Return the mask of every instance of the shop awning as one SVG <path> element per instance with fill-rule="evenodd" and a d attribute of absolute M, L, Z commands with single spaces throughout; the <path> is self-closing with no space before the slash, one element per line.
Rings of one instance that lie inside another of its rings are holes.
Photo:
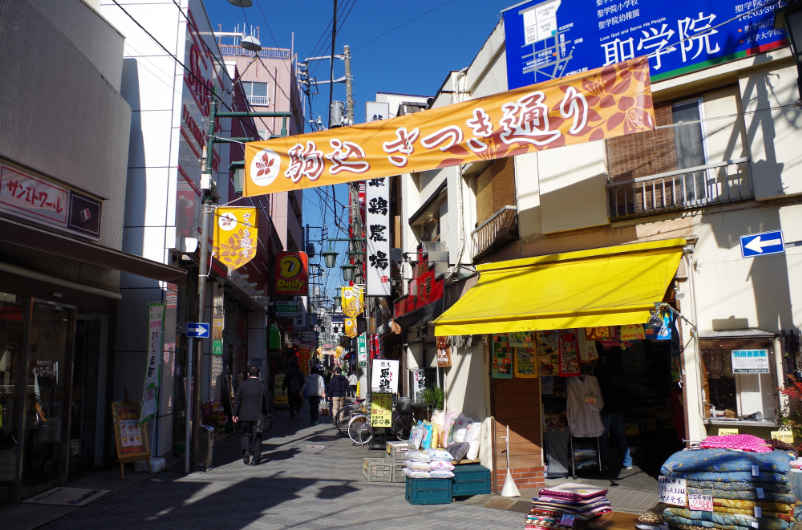
<path fill-rule="evenodd" d="M 186 271 L 132 254 L 111 248 L 98 243 L 85 240 L 15 221 L 4 217 L 0 217 L 0 242 L 10 243 L 42 252 L 140 276 L 169 283 L 182 284 L 186 283 Z"/>
<path fill-rule="evenodd" d="M 486 334 L 524 331 L 635 324 L 646 322 L 655 303 L 663 300 L 666 290 L 678 267 L 685 239 L 668 240 L 541 256 L 477 266 L 480 281 L 434 322 L 436 336 Z"/>

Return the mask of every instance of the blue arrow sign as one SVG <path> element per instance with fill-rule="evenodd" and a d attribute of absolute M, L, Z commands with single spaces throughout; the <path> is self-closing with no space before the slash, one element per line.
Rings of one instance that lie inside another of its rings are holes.
<path fill-rule="evenodd" d="M 741 253 L 744 258 L 784 253 L 785 247 L 781 229 L 767 232 L 742 236 L 740 238 Z"/>
<path fill-rule="evenodd" d="M 187 323 L 187 337 L 204 338 L 209 338 L 210 327 L 209 323 Z"/>

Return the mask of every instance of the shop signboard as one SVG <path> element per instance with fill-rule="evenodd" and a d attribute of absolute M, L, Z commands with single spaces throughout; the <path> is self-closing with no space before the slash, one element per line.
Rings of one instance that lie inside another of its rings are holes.
<path fill-rule="evenodd" d="M 668 477 L 659 475 L 659 495 L 658 502 L 676 506 L 685 507 L 687 498 L 687 484 L 686 479 Z"/>
<path fill-rule="evenodd" d="M 367 254 L 367 277 L 366 282 L 367 296 L 390 296 L 391 292 L 389 255 L 390 251 L 390 221 L 391 217 L 390 206 L 390 177 L 380 177 L 366 181 L 366 222 L 365 226 Z"/>
<path fill-rule="evenodd" d="M 437 349 L 436 353 L 437 359 L 437 364 L 438 368 L 449 367 L 451 366 L 451 359 L 450 342 L 448 337 L 437 337 Z"/>
<path fill-rule="evenodd" d="M 384 428 L 390 428 L 392 425 L 392 393 L 376 393 L 374 392 L 371 397 L 371 427 Z"/>
<path fill-rule="evenodd" d="M 398 393 L 399 369 L 399 361 L 395 360 L 378 359 L 374 359 L 372 363 L 372 377 L 371 386 L 372 392 L 388 392 L 394 394 Z"/>
<path fill-rule="evenodd" d="M 415 402 L 423 401 L 422 394 L 423 391 L 426 387 L 426 382 L 425 373 L 424 369 L 410 369 L 412 393 L 412 397 Z"/>
<path fill-rule="evenodd" d="M 344 331 L 345 335 L 351 338 L 356 337 L 358 333 L 357 324 L 356 319 L 352 318 L 346 318 L 344 324 Z"/>
<path fill-rule="evenodd" d="M 149 440 L 147 430 L 147 424 L 138 422 L 141 415 L 141 404 L 137 402 L 113 402 L 111 405 L 116 448 L 118 461 L 132 461 L 150 458 Z"/>
<path fill-rule="evenodd" d="M 766 374 L 770 373 L 769 366 L 768 349 L 757 349 L 753 350 L 731 350 L 732 368 L 732 374 Z"/>
<path fill-rule="evenodd" d="M 277 301 L 275 304 L 275 311 L 276 317 L 288 317 L 293 318 L 297 315 L 298 311 L 298 302 L 293 300 L 294 301 Z"/>
<path fill-rule="evenodd" d="M 348 317 L 355 318 L 361 314 L 364 308 L 364 290 L 358 287 L 343 287 L 341 293 L 341 301 L 343 314 Z"/>
<path fill-rule="evenodd" d="M 365 119 L 366 122 L 388 119 L 390 118 L 389 107 L 389 102 L 377 102 L 369 101 L 366 102 Z"/>
<path fill-rule="evenodd" d="M 298 311 L 293 321 L 293 330 L 297 332 L 304 331 L 308 329 L 307 323 L 308 323 L 307 303 L 308 297 L 302 296 L 296 296 L 295 298 L 298 303 Z"/>
<path fill-rule="evenodd" d="M 358 361 L 359 367 L 363 368 L 367 367 L 367 351 L 366 336 L 363 332 L 363 334 L 359 335 L 357 339 L 358 351 Z"/>
<path fill-rule="evenodd" d="M 639 56 L 648 56 L 652 82 L 662 80 L 787 45 L 784 31 L 773 27 L 773 12 L 786 4 L 786 0 L 677 0 L 670 2 L 655 0 L 533 0 L 517 4 L 503 11 L 506 48 L 508 90 L 595 69 Z"/>
<path fill-rule="evenodd" d="M 275 295 L 293 295 L 308 296 L 308 255 L 304 252 L 279 252 L 276 258 L 276 278 Z"/>
<path fill-rule="evenodd" d="M 424 259 L 422 249 L 418 249 L 418 263 L 413 269 L 413 277 L 409 284 L 409 294 L 394 302 L 394 319 L 406 314 L 442 299 L 444 292 L 444 286 L 443 277 L 437 277 L 434 262 L 429 262 Z"/>
<path fill-rule="evenodd" d="M 163 338 L 166 304 L 162 302 L 149 303 L 148 349 L 147 364 L 143 392 L 141 415 L 138 422 L 141 424 L 158 411 L 158 389 L 161 383 L 161 372 L 163 352 Z"/>

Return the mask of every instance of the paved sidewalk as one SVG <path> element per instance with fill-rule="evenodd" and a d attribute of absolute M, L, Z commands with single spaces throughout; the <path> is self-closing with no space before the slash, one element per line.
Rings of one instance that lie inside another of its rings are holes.
<path fill-rule="evenodd" d="M 380 484 L 366 482 L 362 476 L 362 458 L 368 457 L 382 458 L 384 453 L 354 446 L 328 422 L 311 427 L 305 408 L 299 421 L 290 423 L 287 412 L 278 412 L 274 429 L 264 444 L 264 453 L 270 460 L 257 467 L 243 465 L 237 438 L 215 447 L 214 466 L 210 471 L 183 476 L 178 469 L 168 470 L 151 479 L 114 493 L 42 527 L 55 530 L 96 528 L 135 529 L 151 528 L 280 529 L 415 529 L 470 529 L 523 528 L 524 517 L 520 512 L 486 508 L 473 502 L 458 502 L 450 505 L 412 506 L 404 500 L 405 484 Z"/>

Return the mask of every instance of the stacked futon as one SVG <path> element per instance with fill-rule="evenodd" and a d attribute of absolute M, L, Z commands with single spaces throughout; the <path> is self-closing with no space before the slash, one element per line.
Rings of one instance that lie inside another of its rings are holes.
<path fill-rule="evenodd" d="M 663 513 L 663 518 L 670 527 L 685 530 L 698 530 L 710 528 L 721 528 L 729 530 L 787 530 L 794 525 L 794 506 L 798 503 L 792 492 L 790 475 L 792 456 L 785 452 L 769 448 L 759 439 L 745 435 L 722 437 L 708 437 L 702 445 L 705 449 L 680 451 L 671 456 L 661 468 L 661 474 L 670 477 L 687 479 L 687 495 L 703 495 L 712 497 L 713 511 L 692 510 L 686 507 L 670 506 Z"/>
<path fill-rule="evenodd" d="M 525 528 L 529 530 L 541 530 L 545 529 L 554 530 L 582 530 L 588 527 L 588 522 L 596 518 L 612 512 L 611 504 L 606 497 L 607 490 L 590 487 L 584 484 L 567 483 L 551 488 L 544 488 L 539 491 L 539 496 L 533 499 L 532 510 L 527 514 Z"/>

